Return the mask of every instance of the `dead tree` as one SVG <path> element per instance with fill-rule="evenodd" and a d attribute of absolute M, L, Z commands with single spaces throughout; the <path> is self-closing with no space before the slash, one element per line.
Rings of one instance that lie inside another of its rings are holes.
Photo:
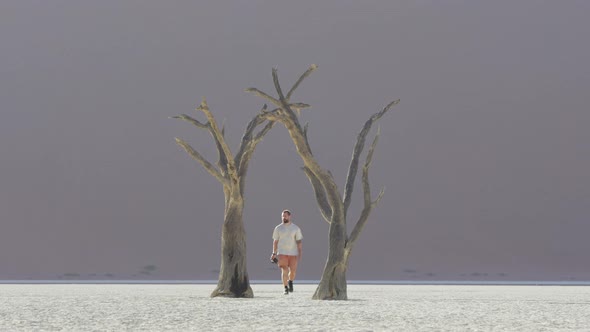
<path fill-rule="evenodd" d="M 274 121 L 269 121 L 265 105 L 260 113 L 253 118 L 247 126 L 238 151 L 234 158 L 224 136 L 224 129 L 219 127 L 209 109 L 205 98 L 197 109 L 205 114 L 207 122 L 203 123 L 196 119 L 185 114 L 173 117 L 190 123 L 201 129 L 208 130 L 215 142 L 218 153 L 218 161 L 216 166 L 209 162 L 186 142 L 180 138 L 176 138 L 176 143 L 182 147 L 192 158 L 199 162 L 206 171 L 218 180 L 222 184 L 225 201 L 224 219 L 221 238 L 221 264 L 217 288 L 212 292 L 211 297 L 221 296 L 226 297 L 253 297 L 253 293 L 249 283 L 246 264 L 246 239 L 243 221 L 244 197 L 245 180 L 249 162 L 257 145 L 274 125 Z M 255 134 L 255 129 L 265 123 L 264 127 Z"/>
<path fill-rule="evenodd" d="M 295 88 L 316 69 L 317 65 L 312 65 L 296 82 L 285 96 L 279 83 L 277 69 L 273 68 L 272 75 L 275 89 L 277 94 L 276 98 L 255 88 L 250 88 L 246 90 L 263 98 L 276 106 L 276 110 L 269 112 L 269 120 L 279 122 L 286 127 L 299 155 L 303 162 L 303 169 L 314 190 L 319 209 L 323 217 L 329 224 L 329 252 L 320 282 L 312 298 L 317 299 L 347 300 L 347 290 L 346 273 L 351 252 L 372 210 L 382 198 L 383 190 L 379 193 L 376 199 L 372 201 L 368 175 L 373 155 L 379 136 L 379 130 L 375 136 L 366 156 L 362 169 L 362 179 L 364 207 L 350 234 L 347 230 L 347 214 L 359 165 L 360 156 L 365 146 L 365 140 L 373 124 L 378 120 L 393 106 L 397 104 L 399 100 L 394 101 L 385 106 L 381 111 L 374 114 L 367 120 L 357 138 L 347 176 L 343 198 L 331 173 L 319 165 L 312 153 L 307 136 L 307 125 L 303 128 L 298 120 L 299 109 L 296 104 L 291 104 L 290 99 Z"/>

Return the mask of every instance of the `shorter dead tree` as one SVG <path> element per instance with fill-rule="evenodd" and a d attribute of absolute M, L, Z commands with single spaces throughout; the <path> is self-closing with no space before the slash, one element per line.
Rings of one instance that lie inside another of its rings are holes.
<path fill-rule="evenodd" d="M 366 137 L 374 123 L 378 120 L 393 106 L 397 104 L 399 100 L 391 102 L 380 111 L 372 115 L 365 123 L 357 138 L 347 176 L 343 197 L 341 196 L 337 185 L 331 173 L 319 165 L 312 153 L 307 134 L 307 126 L 301 127 L 298 116 L 300 108 L 289 102 L 294 91 L 304 79 L 317 69 L 317 65 L 313 65 L 302 75 L 285 95 L 279 83 L 277 69 L 272 70 L 272 75 L 277 98 L 255 88 L 245 90 L 263 98 L 278 108 L 267 113 L 269 120 L 279 122 L 286 127 L 299 155 L 303 162 L 303 169 L 314 190 L 319 209 L 323 217 L 329 224 L 329 253 L 320 282 L 314 294 L 313 299 L 347 300 L 347 288 L 346 273 L 351 252 L 373 209 L 383 196 L 383 189 L 378 195 L 376 199 L 372 201 L 369 180 L 369 170 L 377 143 L 379 135 L 379 130 L 373 140 L 365 159 L 362 169 L 362 182 L 364 207 L 350 235 L 347 230 L 347 212 L 349 207 L 362 152 L 365 146 Z"/>
<path fill-rule="evenodd" d="M 222 184 L 225 201 L 224 218 L 221 239 L 221 265 L 219 275 L 218 284 L 210 297 L 254 297 L 249 282 L 246 263 L 246 238 L 243 219 L 245 180 L 250 160 L 257 145 L 274 125 L 274 121 L 269 121 L 265 105 L 260 113 L 249 122 L 243 135 L 238 152 L 233 156 L 224 136 L 224 128 L 219 127 L 204 98 L 197 110 L 203 112 L 208 122 L 203 123 L 196 119 L 185 114 L 173 117 L 187 122 L 201 129 L 207 130 L 214 139 L 218 153 L 218 161 L 216 167 L 184 140 L 176 137 L 176 143 L 180 146 L 210 174 Z M 256 128 L 265 124 L 261 130 L 255 133 Z"/>

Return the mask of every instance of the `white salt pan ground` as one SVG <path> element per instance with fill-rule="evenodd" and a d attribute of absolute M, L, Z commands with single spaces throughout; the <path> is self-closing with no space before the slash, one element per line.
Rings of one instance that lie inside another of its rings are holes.
<path fill-rule="evenodd" d="M 590 286 L 475 286 L 349 285 L 349 301 L 320 301 L 310 300 L 316 285 L 296 285 L 295 293 L 285 296 L 280 285 L 257 285 L 253 286 L 255 299 L 208 298 L 215 285 L 0 285 L 0 331 L 256 331 L 590 331 Z"/>

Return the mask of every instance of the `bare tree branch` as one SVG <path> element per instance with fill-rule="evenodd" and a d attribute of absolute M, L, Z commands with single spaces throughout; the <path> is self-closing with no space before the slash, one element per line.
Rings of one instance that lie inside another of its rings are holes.
<path fill-rule="evenodd" d="M 311 150 L 311 149 L 308 138 L 308 129 L 309 123 L 306 123 L 304 126 L 303 131 L 306 143 L 308 148 L 310 152 L 311 153 L 313 154 Z"/>
<path fill-rule="evenodd" d="M 376 207 L 381 200 L 385 192 L 385 188 L 382 188 L 376 199 L 372 202 L 372 206 L 373 208 Z"/>
<path fill-rule="evenodd" d="M 253 133 L 256 127 L 263 123 L 268 116 L 266 110 L 266 104 L 265 104 L 258 115 L 251 119 L 247 125 L 243 135 L 240 147 L 236 155 L 235 160 L 239 172 L 241 161 L 246 151 L 250 146 L 252 142 L 253 138 Z"/>
<path fill-rule="evenodd" d="M 266 111 L 265 114 L 267 116 L 267 120 L 275 122 L 280 120 L 281 114 L 280 116 L 281 108 L 277 108 L 270 111 Z"/>
<path fill-rule="evenodd" d="M 376 135 L 374 138 L 366 157 L 365 163 L 362 170 L 362 179 L 364 198 L 364 207 L 359 218 L 352 231 L 347 244 L 347 249 L 351 249 L 354 245 L 367 221 L 372 210 L 381 199 L 384 193 L 383 189 L 373 203 L 371 200 L 371 193 L 369 179 L 369 170 L 380 133 L 379 128 Z"/>
<path fill-rule="evenodd" d="M 228 172 L 228 160 L 225 153 L 223 149 L 222 143 L 219 140 L 219 138 L 224 139 L 223 133 L 222 132 L 221 136 L 215 134 L 213 129 L 210 125 L 209 127 L 209 131 L 211 134 L 214 140 L 218 153 L 218 162 L 217 164 L 221 171 L 223 175 L 227 174 Z"/>
<path fill-rule="evenodd" d="M 274 114 L 272 110 L 271 112 L 266 111 L 267 107 L 266 103 L 264 105 L 260 112 L 262 113 L 259 115 L 267 120 L 269 120 L 263 129 L 258 132 L 255 136 L 253 140 L 253 143 L 258 144 L 262 139 L 270 130 L 274 125 L 275 120 L 271 120 Z"/>
<path fill-rule="evenodd" d="M 198 152 L 190 146 L 190 144 L 179 138 L 175 138 L 177 144 L 183 148 L 191 157 L 197 161 L 213 176 L 220 182 L 224 185 L 227 183 L 227 179 L 208 161 Z"/>
<path fill-rule="evenodd" d="M 323 214 L 331 220 L 336 220 L 338 224 L 337 228 L 343 230 L 342 247 L 343 247 L 346 235 L 346 225 L 344 217 L 344 211 L 342 207 L 342 198 L 339 193 L 337 186 L 331 173 L 321 168 L 313 156 L 310 147 L 306 134 L 302 128 L 296 115 L 291 108 L 292 106 L 285 97 L 279 82 L 277 69 L 273 68 L 272 73 L 274 86 L 278 95 L 278 100 L 254 88 L 247 89 L 247 91 L 252 92 L 278 106 L 279 108 L 272 111 L 272 116 L 268 119 L 282 123 L 287 129 L 304 164 L 308 172 L 313 173 L 313 177 L 310 177 L 310 181 L 317 180 L 316 189 L 320 196 L 323 190 L 326 203 L 323 204 Z M 308 106 L 307 104 L 297 104 L 297 107 Z"/>
<path fill-rule="evenodd" d="M 303 109 L 312 107 L 310 105 L 305 103 L 298 102 L 296 103 L 291 103 L 289 104 L 292 109 Z"/>
<path fill-rule="evenodd" d="M 277 68 L 273 68 L 272 71 L 273 82 L 276 90 L 279 97 L 280 104 L 279 105 L 288 119 L 289 123 L 296 128 L 297 132 L 303 135 L 303 131 L 301 127 L 297 117 L 291 108 L 282 91 L 279 81 Z M 311 151 L 308 151 L 310 154 L 311 156 Z"/>
<path fill-rule="evenodd" d="M 274 126 L 275 122 L 273 121 L 268 121 L 263 129 L 260 130 L 256 135 L 250 142 L 244 152 L 242 156 L 238 165 L 238 172 L 240 180 L 240 190 L 242 195 L 244 195 L 246 173 L 253 153 L 258 143 L 262 141 L 262 139 L 270 130 Z"/>
<path fill-rule="evenodd" d="M 256 95 L 265 99 L 269 101 L 275 105 L 280 107 L 281 104 L 280 101 L 269 95 L 255 88 L 248 88 L 244 91 L 253 93 Z"/>
<path fill-rule="evenodd" d="M 320 181 L 310 169 L 306 167 L 302 167 L 303 170 L 311 183 L 315 193 L 317 203 L 319 207 L 321 213 L 324 219 L 329 223 L 331 222 L 332 210 L 326 196 L 325 189 Z"/>
<path fill-rule="evenodd" d="M 254 141 L 255 144 L 258 144 L 262 139 L 270 130 L 274 125 L 275 122 L 273 121 L 269 121 L 261 131 L 255 136 Z"/>
<path fill-rule="evenodd" d="M 208 129 L 208 124 L 204 124 L 197 120 L 185 114 L 182 114 L 178 116 L 173 116 L 170 118 L 176 119 L 180 119 L 184 121 L 188 122 L 200 128 L 204 129 Z"/>
<path fill-rule="evenodd" d="M 211 131 L 220 149 L 220 160 L 225 159 L 227 167 L 227 172 L 230 178 L 237 184 L 238 182 L 238 177 L 236 168 L 233 156 L 232 157 L 231 151 L 224 138 L 210 110 L 204 97 L 201 105 L 197 108 L 205 114 L 208 120 Z"/>
<path fill-rule="evenodd" d="M 227 159 L 224 154 L 223 149 L 217 135 L 213 131 L 210 122 L 203 123 L 192 117 L 185 114 L 178 116 L 174 116 L 170 118 L 180 119 L 187 122 L 192 124 L 199 128 L 206 129 L 210 132 L 215 142 L 218 152 L 218 160 L 217 164 L 222 174 L 227 173 Z M 224 126 L 222 129 L 221 136 L 224 137 Z M 197 110 L 201 110 L 198 107 Z"/>
<path fill-rule="evenodd" d="M 391 102 L 379 112 L 372 115 L 367 121 L 357 137 L 357 141 L 353 151 L 352 157 L 347 176 L 344 195 L 344 209 L 346 214 L 350 205 L 352 193 L 353 192 L 355 179 L 358 172 L 359 159 L 363 149 L 364 149 L 366 137 L 375 121 L 379 120 L 390 108 L 399 103 L 400 99 Z"/>
<path fill-rule="evenodd" d="M 289 91 L 286 96 L 286 100 L 290 100 L 292 94 L 295 90 L 305 78 L 309 76 L 312 72 L 318 68 L 318 66 L 314 64 L 312 64 L 300 77 L 292 87 Z"/>
<path fill-rule="evenodd" d="M 249 88 L 245 89 L 246 92 L 250 92 L 269 101 L 276 106 L 280 108 L 284 108 L 283 107 L 280 101 L 273 97 L 261 91 L 256 88 Z M 287 104 L 299 114 L 300 110 L 303 109 L 308 108 L 311 106 L 308 104 L 299 102 L 295 103 L 289 103 L 287 100 Z"/>
<path fill-rule="evenodd" d="M 254 130 L 268 118 L 271 116 L 269 112 L 266 112 L 266 106 L 265 104 L 260 113 L 249 122 L 243 135 L 241 144 L 235 159 L 238 175 L 243 185 L 251 157 L 257 145 L 270 130 L 274 126 L 274 121 L 268 121 L 266 125 L 256 134 L 254 134 Z M 243 188 L 241 188 L 242 192 Z"/>
<path fill-rule="evenodd" d="M 305 135 L 297 117 L 293 111 L 285 98 L 280 85 L 278 77 L 277 69 L 273 68 L 272 73 L 274 85 L 278 95 L 280 103 L 279 107 L 281 108 L 278 113 L 278 119 L 287 129 L 296 147 L 298 153 L 302 159 L 305 167 L 309 168 L 321 183 L 325 191 L 327 200 L 331 208 L 331 219 L 344 220 L 339 218 L 345 213 L 342 208 L 342 199 L 336 184 L 331 173 L 322 169 L 313 156 Z"/>
<path fill-rule="evenodd" d="M 240 179 L 240 189 L 243 196 L 245 179 L 250 159 L 257 145 L 270 130 L 274 126 L 274 121 L 269 120 L 263 128 L 255 135 L 254 134 L 255 129 L 265 121 L 273 116 L 273 113 L 267 111 L 267 105 L 264 104 L 259 114 L 250 120 L 243 135 L 240 147 L 236 155 L 235 159 L 238 175 Z"/>
<path fill-rule="evenodd" d="M 285 97 L 282 91 L 282 89 L 279 82 L 278 75 L 278 70 L 275 66 L 272 70 L 273 83 L 276 91 L 277 93 L 282 107 L 287 107 L 288 102 Z"/>

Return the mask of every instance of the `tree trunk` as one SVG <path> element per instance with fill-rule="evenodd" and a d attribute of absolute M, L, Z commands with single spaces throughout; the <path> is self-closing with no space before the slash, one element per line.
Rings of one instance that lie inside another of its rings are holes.
<path fill-rule="evenodd" d="M 339 221 L 332 220 L 329 231 L 330 235 L 329 255 L 319 284 L 312 298 L 319 300 L 347 300 L 347 287 L 346 274 L 348 263 L 348 252 L 345 247 L 346 243 L 346 227 L 342 216 Z"/>
<path fill-rule="evenodd" d="M 215 290 L 212 292 L 211 297 L 215 297 L 219 296 L 224 297 L 249 298 L 253 298 L 253 292 L 250 286 L 246 265 L 246 247 L 245 230 L 243 222 L 243 197 L 235 197 L 228 201 L 222 232 L 221 264 L 218 284 Z"/>
<path fill-rule="evenodd" d="M 347 300 L 347 283 L 346 278 L 347 262 L 336 262 L 329 259 L 326 264 L 321 280 L 312 298 L 315 300 Z"/>

